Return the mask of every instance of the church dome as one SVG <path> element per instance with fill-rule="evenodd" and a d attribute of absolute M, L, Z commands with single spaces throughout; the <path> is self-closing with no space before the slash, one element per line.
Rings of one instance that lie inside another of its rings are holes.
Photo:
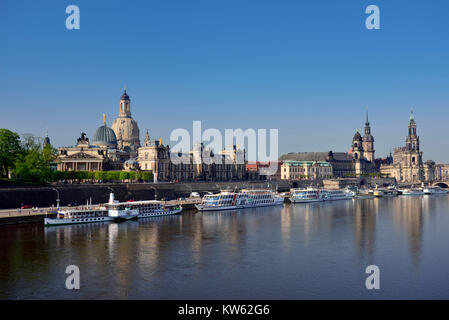
<path fill-rule="evenodd" d="M 100 146 L 106 146 L 112 148 L 116 148 L 117 144 L 117 139 L 115 134 L 113 130 L 105 125 L 103 125 L 97 129 L 93 137 L 93 145 Z"/>
<path fill-rule="evenodd" d="M 362 138 L 359 132 L 357 131 L 353 138 L 353 142 L 354 140 L 361 141 L 362 139 Z"/>
<path fill-rule="evenodd" d="M 132 146 L 136 147 L 140 146 L 140 142 L 139 135 L 140 135 L 139 130 L 137 123 L 133 118 L 129 117 L 119 117 L 112 123 L 112 128 L 118 138 L 122 143 L 123 147 L 128 146 Z"/>
<path fill-rule="evenodd" d="M 127 93 L 126 94 L 126 90 L 125 89 L 121 97 L 121 100 L 130 100 L 130 99 Z"/>

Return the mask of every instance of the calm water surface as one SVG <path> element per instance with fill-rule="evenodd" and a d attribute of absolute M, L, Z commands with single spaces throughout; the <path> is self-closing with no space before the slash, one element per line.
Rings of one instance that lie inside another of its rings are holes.
<path fill-rule="evenodd" d="M 112 223 L 63 226 L 44 228 L 42 224 L 0 227 L 0 299 L 355 299 L 423 298 L 449 299 L 449 196 L 400 197 L 385 199 L 355 200 L 206 213 L 186 213 L 176 216 Z M 69 265 L 79 265 L 81 276 L 81 289 L 72 291 L 65 289 L 65 268 Z M 365 290 L 365 267 L 371 264 L 380 266 L 380 290 Z"/>

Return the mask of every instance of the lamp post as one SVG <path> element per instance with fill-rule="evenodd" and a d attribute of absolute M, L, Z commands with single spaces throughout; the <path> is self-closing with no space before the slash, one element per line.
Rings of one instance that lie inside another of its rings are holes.
<path fill-rule="evenodd" d="M 57 189 L 53 188 L 51 189 L 55 191 L 56 191 L 57 195 L 57 200 L 56 198 L 57 204 L 57 209 L 59 209 L 60 199 L 59 195 L 59 191 Z"/>
<path fill-rule="evenodd" d="M 155 191 L 154 195 L 156 201 L 157 199 L 157 189 L 155 187 L 151 186 L 149 187 L 151 188 Z"/>

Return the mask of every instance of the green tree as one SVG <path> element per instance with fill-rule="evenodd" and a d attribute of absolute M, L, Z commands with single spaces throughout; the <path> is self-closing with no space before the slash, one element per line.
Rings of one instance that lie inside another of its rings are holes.
<path fill-rule="evenodd" d="M 127 180 L 131 177 L 130 176 L 129 172 L 125 171 L 121 171 L 119 177 L 119 179 L 123 181 L 123 180 Z"/>
<path fill-rule="evenodd" d="M 14 163 L 18 158 L 22 151 L 22 148 L 20 142 L 20 138 L 18 134 L 7 129 L 2 128 L 0 131 L 0 177 L 4 177 L 9 178 L 11 171 L 14 167 Z"/>
<path fill-rule="evenodd" d="M 50 168 L 47 162 L 40 151 L 33 149 L 21 154 L 15 162 L 14 176 L 18 179 L 29 181 L 35 183 L 45 183 L 51 180 L 52 176 Z"/>

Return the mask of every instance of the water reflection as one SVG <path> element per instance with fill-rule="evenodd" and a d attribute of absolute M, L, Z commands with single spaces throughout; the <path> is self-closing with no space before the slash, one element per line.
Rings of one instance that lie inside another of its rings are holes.
<path fill-rule="evenodd" d="M 353 297 L 363 294 L 354 283 L 361 265 L 381 263 L 406 254 L 410 257 L 410 265 L 405 261 L 394 271 L 401 275 L 408 272 L 432 273 L 432 263 L 423 259 L 444 259 L 439 251 L 445 249 L 449 225 L 449 196 L 435 197 L 399 197 L 388 199 L 372 199 L 306 204 L 287 205 L 278 207 L 204 213 L 184 213 L 180 215 L 124 222 L 61 226 L 45 228 L 40 224 L 0 227 L 0 298 L 72 298 L 71 293 L 63 288 L 65 267 L 71 263 L 79 266 L 86 286 L 79 298 L 145 299 L 184 298 L 210 298 L 305 297 L 313 291 L 319 298 L 329 292 L 314 286 L 327 274 L 326 285 L 331 286 L 336 293 Z M 339 283 L 337 271 L 345 273 L 345 283 Z M 431 236 L 435 242 L 423 240 L 425 235 Z M 433 254 L 423 255 L 426 250 Z"/>

